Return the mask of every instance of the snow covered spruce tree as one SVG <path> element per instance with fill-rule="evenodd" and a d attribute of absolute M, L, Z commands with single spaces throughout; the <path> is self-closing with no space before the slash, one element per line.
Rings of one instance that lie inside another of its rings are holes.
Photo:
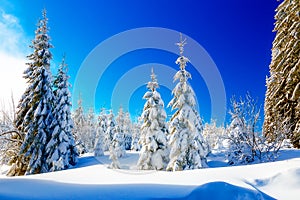
<path fill-rule="evenodd" d="M 85 146 L 88 150 L 90 152 L 94 152 L 95 142 L 96 142 L 97 130 L 97 126 L 95 114 L 93 109 L 91 108 L 90 107 L 87 117 L 87 122 L 84 136 L 83 134 L 82 140 Z"/>
<path fill-rule="evenodd" d="M 116 123 L 114 119 L 114 115 L 112 110 L 110 110 L 108 115 L 107 116 L 107 127 L 104 139 L 104 151 L 109 150 L 110 147 L 112 143 L 113 138 L 116 132 Z"/>
<path fill-rule="evenodd" d="M 46 147 L 47 159 L 47 163 L 49 167 L 49 171 L 54 171 L 66 169 L 71 165 L 75 165 L 77 162 L 78 152 L 75 146 L 75 140 L 72 132 L 73 126 L 73 122 L 71 118 L 71 110 L 70 112 L 71 104 L 71 97 L 69 89 L 70 85 L 68 81 L 69 77 L 67 74 L 67 66 L 65 63 L 65 58 L 63 58 L 62 62 L 59 68 L 57 76 L 55 77 L 54 84 L 55 91 L 54 92 L 56 99 L 55 98 L 54 110 L 53 114 L 54 118 L 51 125 L 52 136 Z"/>
<path fill-rule="evenodd" d="M 46 16 L 46 10 L 43 10 L 43 18 L 39 20 L 35 34 L 35 38 L 32 42 L 31 48 L 33 49 L 33 53 L 28 56 L 29 61 L 27 70 L 24 73 L 24 78 L 27 79 L 28 86 L 19 103 L 17 109 L 18 109 L 16 117 L 15 124 L 18 130 L 26 136 L 20 148 L 19 156 L 14 161 L 13 165 L 7 175 L 14 175 L 35 174 L 49 171 L 49 166 L 47 162 L 46 146 L 51 136 L 51 129 L 50 129 L 53 118 L 53 111 L 54 95 L 52 89 L 52 79 L 50 69 L 50 60 L 52 59 L 52 55 L 49 50 L 52 46 L 49 41 L 47 22 L 48 20 Z"/>
<path fill-rule="evenodd" d="M 170 152 L 170 161 L 167 167 L 167 170 L 172 171 L 186 170 L 191 169 L 195 169 L 207 167 L 206 157 L 208 153 L 208 146 L 205 142 L 203 138 L 202 133 L 203 129 L 201 120 L 199 115 L 195 108 L 196 103 L 195 98 L 195 94 L 192 88 L 189 84 L 187 80 L 191 78 L 191 74 L 185 69 L 188 61 L 190 61 L 184 55 L 183 57 L 184 45 L 186 44 L 185 40 L 182 40 L 182 36 L 181 34 L 180 41 L 178 44 L 180 51 L 180 55 L 176 62 L 180 67 L 180 70 L 176 73 L 174 77 L 174 81 L 179 80 L 178 84 L 176 86 L 171 93 L 174 95 L 168 106 L 171 106 L 173 110 L 176 109 L 176 111 L 173 115 L 170 121 L 170 136 L 169 145 L 171 149 Z"/>
<path fill-rule="evenodd" d="M 299 0 L 284 0 L 277 8 L 277 13 L 275 16 L 276 21 L 275 26 L 276 36 L 273 42 L 272 53 L 272 60 L 270 66 L 270 77 L 266 79 L 267 89 L 265 100 L 265 106 L 264 110 L 265 114 L 264 129 L 264 134 L 269 137 L 273 135 L 276 132 L 278 121 L 285 125 L 290 124 L 290 131 L 287 135 L 295 147 L 300 148 L 300 68 L 300 58 L 299 54 L 300 50 L 300 4 Z M 273 137 L 274 141 L 276 139 L 274 135 Z"/>
<path fill-rule="evenodd" d="M 127 112 L 125 113 L 124 124 L 124 128 L 125 144 L 125 150 L 129 150 L 131 149 L 132 137 L 132 123 L 131 121 L 129 112 Z"/>
<path fill-rule="evenodd" d="M 96 156 L 100 156 L 104 155 L 105 140 L 105 136 L 107 129 L 107 117 L 106 112 L 104 108 L 103 107 L 98 118 L 97 136 L 96 139 L 94 155 Z"/>
<path fill-rule="evenodd" d="M 132 128 L 132 137 L 131 150 L 138 151 L 140 151 L 141 147 L 140 142 L 139 144 L 140 136 L 141 124 L 139 121 L 135 123 L 133 123 Z"/>
<path fill-rule="evenodd" d="M 126 153 L 125 148 L 125 136 L 124 131 L 125 129 L 124 116 L 125 118 L 124 114 L 123 109 L 124 108 L 120 107 L 118 114 L 116 117 L 116 123 L 117 123 L 114 135 L 112 141 L 112 145 L 114 150 L 117 154 L 117 157 L 121 157 L 125 156 Z"/>
<path fill-rule="evenodd" d="M 82 101 L 81 97 L 79 97 L 78 104 L 78 108 L 74 111 L 73 116 L 74 127 L 73 131 L 76 143 L 76 146 L 80 154 L 83 154 L 88 152 L 88 150 L 85 145 L 84 142 L 85 135 L 87 131 L 87 120 L 83 110 Z"/>
<path fill-rule="evenodd" d="M 160 95 L 156 90 L 159 86 L 156 77 L 152 68 L 151 81 L 146 85 L 149 91 L 145 93 L 143 98 L 147 100 L 144 106 L 143 112 L 141 116 L 143 123 L 141 127 L 141 134 L 140 143 L 142 146 L 139 159 L 137 164 L 139 169 L 151 170 L 149 169 L 161 170 L 165 168 L 168 162 L 168 152 L 166 135 L 167 131 L 166 124 L 166 113 L 164 109 L 164 103 Z"/>

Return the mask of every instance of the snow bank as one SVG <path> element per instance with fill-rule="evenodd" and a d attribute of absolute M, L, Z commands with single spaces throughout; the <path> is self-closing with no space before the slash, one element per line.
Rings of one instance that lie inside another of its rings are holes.
<path fill-rule="evenodd" d="M 110 163 L 107 153 L 103 156 L 95 158 L 90 155 L 80 158 L 76 168 L 58 172 L 20 177 L 0 177 L 0 199 L 196 199 L 200 198 L 207 199 L 297 199 L 300 192 L 300 150 L 286 150 L 281 153 L 280 161 L 269 163 L 230 167 L 216 167 L 204 169 L 183 171 L 179 172 L 171 172 L 148 170 L 138 170 L 135 168 L 138 158 L 138 154 L 134 152 L 127 152 L 127 156 L 120 159 L 122 169 L 114 170 L 106 168 Z M 224 164 L 220 157 L 211 157 L 212 160 L 208 162 L 209 165 L 219 163 Z"/>
<path fill-rule="evenodd" d="M 214 182 L 205 184 L 197 187 L 193 186 L 166 185 L 154 184 L 134 184 L 94 185 L 75 184 L 65 183 L 59 183 L 54 181 L 50 181 L 33 179 L 30 180 L 26 179 L 3 179 L 0 184 L 0 199 L 47 199 L 51 200 L 60 199 L 132 199 L 197 199 L 200 197 L 204 199 L 220 199 L 224 200 L 241 199 L 275 199 L 257 190 L 252 190 L 233 185 L 223 182 Z M 22 188 L 22 190 L 12 190 L 12 188 Z"/>

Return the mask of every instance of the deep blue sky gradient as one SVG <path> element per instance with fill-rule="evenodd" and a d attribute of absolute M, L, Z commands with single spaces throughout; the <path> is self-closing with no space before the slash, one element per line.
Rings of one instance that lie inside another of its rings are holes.
<path fill-rule="evenodd" d="M 54 57 L 54 62 L 59 63 L 64 52 L 67 56 L 67 62 L 70 68 L 71 83 L 73 83 L 78 69 L 85 58 L 99 43 L 116 34 L 130 29 L 142 27 L 161 27 L 175 30 L 183 33 L 191 37 L 204 47 L 216 64 L 222 76 L 225 86 L 228 103 L 231 95 L 244 96 L 248 90 L 254 98 L 258 98 L 259 103 L 263 105 L 265 90 L 265 79 L 268 74 L 268 68 L 271 58 L 271 47 L 275 35 L 273 31 L 275 10 L 279 2 L 275 0 L 230 0 L 224 1 L 220 0 L 166 1 L 162 0 L 142 1 L 137 0 L 123 1 L 113 1 L 91 0 L 87 1 L 77 0 L 70 1 L 64 0 L 29 0 L 23 1 L 14 0 L 1 3 L 7 13 L 16 15 L 20 20 L 22 26 L 29 37 L 33 38 L 36 27 L 37 19 L 41 17 L 42 8 L 47 8 L 52 44 L 56 47 L 52 50 Z M 127 71 L 136 65 L 151 62 L 156 62 L 177 67 L 174 62 L 177 56 L 166 52 L 155 50 L 145 50 L 133 52 L 118 59 L 108 69 L 105 75 L 99 84 L 104 84 L 108 85 L 107 89 Z M 194 88 L 198 98 L 201 115 L 205 121 L 210 121 L 210 101 L 207 89 L 200 76 L 195 75 L 191 83 Z M 133 100 L 144 95 L 146 88 L 141 86 L 134 94 L 131 100 L 132 106 L 128 108 L 133 116 L 140 113 L 144 102 L 142 98 L 137 104 Z M 170 91 L 162 87 L 161 92 L 166 105 L 171 98 Z M 96 99 L 97 113 L 102 105 L 109 107 L 106 99 Z"/>

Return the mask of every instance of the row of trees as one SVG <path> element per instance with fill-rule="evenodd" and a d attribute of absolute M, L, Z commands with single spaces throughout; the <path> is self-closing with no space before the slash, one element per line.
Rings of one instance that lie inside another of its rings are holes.
<path fill-rule="evenodd" d="M 78 102 L 78 107 L 73 114 L 74 128 L 73 132 L 76 139 L 76 144 L 77 148 L 81 154 L 89 152 L 91 153 L 95 152 L 95 156 L 99 156 L 103 155 L 104 151 L 110 150 L 109 149 L 112 144 L 115 147 L 120 146 L 122 151 L 118 153 L 120 158 L 125 154 L 125 150 L 136 149 L 134 150 L 139 150 L 139 147 L 137 145 L 138 141 L 137 141 L 139 125 L 136 123 L 132 123 L 130 116 L 128 112 L 124 112 L 121 106 L 116 117 L 111 110 L 107 111 L 104 107 L 97 118 L 96 115 L 91 108 L 86 115 L 82 106 L 82 102 L 81 98 Z"/>
<path fill-rule="evenodd" d="M 180 51 L 180 56 L 176 62 L 180 67 L 180 70 L 175 74 L 174 79 L 179 81 L 172 92 L 174 97 L 169 104 L 175 112 L 167 126 L 166 117 L 166 113 L 164 109 L 164 103 L 157 89 L 159 85 L 152 69 L 151 80 L 147 85 L 149 91 L 145 93 L 144 98 L 146 102 L 140 119 L 142 124 L 131 124 L 129 113 L 124 113 L 122 107 L 119 111 L 115 119 L 111 110 L 109 114 L 102 111 L 97 122 L 95 122 L 95 117 L 92 110 L 85 116 L 80 100 L 73 117 L 75 126 L 74 134 L 78 142 L 77 145 L 82 153 L 95 150 L 95 156 L 103 155 L 104 150 L 110 150 L 112 160 L 116 162 L 116 159 L 125 155 L 125 150 L 132 149 L 141 150 L 138 166 L 141 169 L 156 169 L 160 170 L 165 169 L 172 171 L 203 168 L 207 166 L 206 161 L 206 157 L 209 151 L 208 146 L 202 135 L 203 128 L 200 116 L 196 110 L 195 94 L 188 82 L 191 75 L 185 68 L 189 60 L 183 55 L 183 48 L 186 43 L 181 36 L 181 40 L 178 44 Z M 115 168 L 118 165 L 114 164 Z"/>
<path fill-rule="evenodd" d="M 170 128 L 171 121 L 166 122 L 166 114 L 163 108 L 164 104 L 159 93 L 156 89 L 158 85 L 154 72 L 152 70 L 151 81 L 147 84 L 149 91 L 145 93 L 144 98 L 147 100 L 144 107 L 144 111 L 138 123 L 133 123 L 120 107 L 116 118 L 110 109 L 109 113 L 103 108 L 97 119 L 94 123 L 84 122 L 88 124 L 83 126 L 79 125 L 75 130 L 80 130 L 85 133 L 82 138 L 78 132 L 74 132 L 77 140 L 78 149 L 85 149 L 80 153 L 90 152 L 94 152 L 95 156 L 102 156 L 108 150 L 113 161 L 111 168 L 118 168 L 119 164 L 117 160 L 125 155 L 125 150 L 130 150 L 140 151 L 140 157 L 137 164 L 139 169 L 153 169 L 157 170 L 168 169 L 168 165 L 170 161 L 171 139 Z M 217 126 L 214 120 L 210 123 L 206 123 L 203 127 L 202 135 L 203 135 L 202 141 L 205 146 L 206 154 L 210 152 L 223 154 L 227 157 L 229 165 L 233 165 L 248 164 L 254 162 L 263 162 L 274 161 L 278 156 L 279 149 L 283 146 L 288 147 L 292 147 L 286 137 L 289 127 L 278 122 L 279 129 L 276 130 L 276 140 L 271 141 L 269 137 L 262 135 L 257 125 L 259 121 L 260 111 L 256 101 L 248 94 L 245 98 L 241 98 L 237 99 L 233 97 L 231 100 L 231 108 L 229 112 L 231 119 L 227 127 Z M 87 149 L 86 145 L 92 141 L 94 142 L 94 148 Z M 81 114 L 83 119 L 87 119 L 91 114 L 91 110 L 87 115 Z M 187 146 L 180 144 L 180 152 L 183 152 Z M 93 134 L 88 134 L 93 126 Z M 77 110 L 83 110 L 80 105 Z"/>

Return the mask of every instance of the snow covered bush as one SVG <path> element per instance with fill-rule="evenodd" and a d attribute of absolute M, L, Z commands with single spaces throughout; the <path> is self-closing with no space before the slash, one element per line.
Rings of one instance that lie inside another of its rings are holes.
<path fill-rule="evenodd" d="M 227 138 L 229 142 L 229 149 L 227 155 L 229 165 L 247 164 L 256 161 L 261 162 L 274 161 L 278 157 L 278 153 L 282 143 L 284 139 L 289 126 L 286 124 L 282 124 L 279 119 L 272 135 L 272 137 L 276 134 L 276 140 L 267 137 L 263 134 L 257 131 L 257 125 L 259 118 L 259 114 L 260 110 L 257 106 L 257 102 L 248 94 L 247 94 L 245 99 L 240 98 L 240 101 L 238 101 L 234 98 L 232 98 L 231 103 L 232 107 L 232 111 L 230 111 L 231 117 L 231 122 L 229 126 L 226 130 L 227 134 Z"/>
<path fill-rule="evenodd" d="M 232 115 L 232 120 L 228 128 L 227 129 L 228 138 L 229 142 L 229 150 L 227 156 L 228 162 L 230 165 L 245 164 L 249 163 L 254 161 L 254 156 L 252 152 L 252 146 L 249 145 L 249 134 L 247 129 L 245 125 L 244 119 L 236 115 Z"/>
<path fill-rule="evenodd" d="M 23 133 L 22 135 L 18 132 L 14 126 L 14 119 L 15 115 L 14 104 L 14 100 L 12 96 L 12 101 L 10 105 L 10 107 L 13 109 L 7 110 L 6 111 L 2 105 L 2 109 L 0 112 L 0 165 L 4 164 L 8 164 L 10 160 L 18 155 L 23 139 Z"/>
<path fill-rule="evenodd" d="M 147 87 L 149 91 L 145 93 L 143 98 L 147 100 L 144 106 L 143 112 L 140 119 L 144 121 L 141 127 L 141 135 L 139 143 L 140 143 L 142 147 L 137 165 L 139 169 L 143 169 L 148 170 L 150 169 L 161 170 L 165 168 L 167 164 L 168 160 L 168 152 L 166 136 L 167 130 L 165 121 L 166 119 L 166 113 L 164 109 L 164 103 L 160 95 L 156 90 L 159 86 L 157 82 L 156 77 L 152 68 L 151 81 L 152 82 L 148 82 Z"/>

